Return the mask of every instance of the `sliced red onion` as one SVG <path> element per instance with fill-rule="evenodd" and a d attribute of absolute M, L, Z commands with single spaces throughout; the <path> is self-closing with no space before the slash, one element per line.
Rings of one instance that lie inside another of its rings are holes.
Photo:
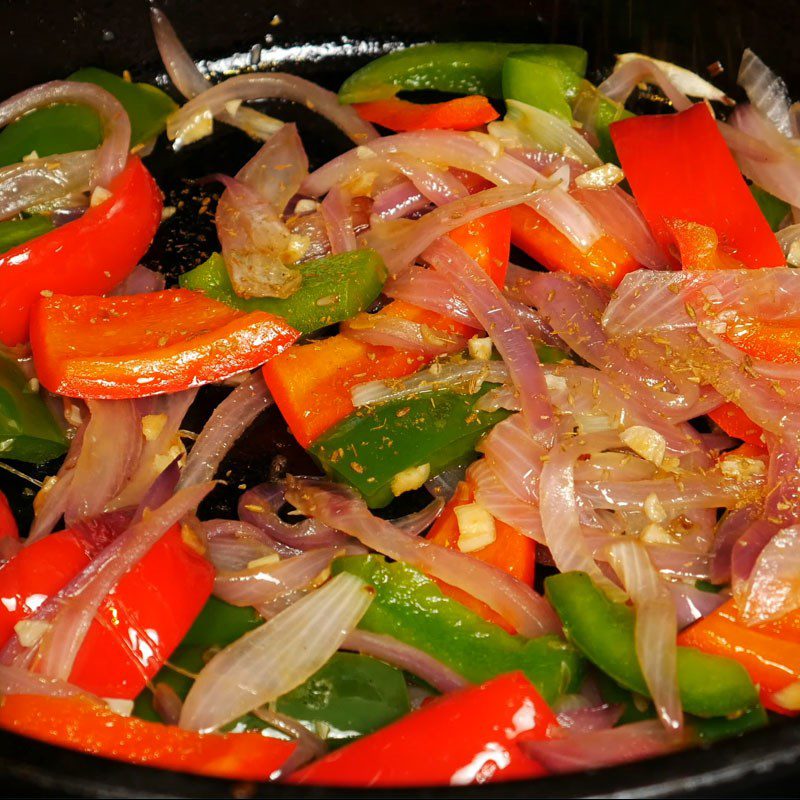
<path fill-rule="evenodd" d="M 526 753 L 552 773 L 559 774 L 584 771 L 634 762 L 678 751 L 691 743 L 685 733 L 677 733 L 666 729 L 656 720 L 645 720 L 620 726 L 559 739 L 521 741 L 520 745 Z"/>
<path fill-rule="evenodd" d="M 529 431 L 543 446 L 548 447 L 553 439 L 553 415 L 544 374 L 535 348 L 517 321 L 509 303 L 484 271 L 459 247 L 448 239 L 440 239 L 425 251 L 425 259 L 448 280 L 455 291 L 464 301 L 489 335 L 508 368 L 510 376 L 520 395 L 522 408 Z"/>
<path fill-rule="evenodd" d="M 151 21 L 156 43 L 168 74 L 172 82 L 181 94 L 188 99 L 193 98 L 209 89 L 211 84 L 182 45 L 166 15 L 159 9 L 151 7 Z M 266 139 L 283 126 L 282 122 L 247 107 L 236 107 L 234 114 L 224 110 L 217 115 L 219 120 L 239 128 L 256 139 Z"/>
<path fill-rule="evenodd" d="M 279 554 L 282 547 L 257 526 L 238 520 L 217 519 L 200 523 L 203 536 L 206 542 L 209 558 L 218 572 L 234 573 L 246 570 L 250 563 Z M 281 555 L 295 555 L 296 551 L 280 552 Z"/>
<path fill-rule="evenodd" d="M 568 736 L 585 734 L 610 729 L 618 722 L 624 710 L 624 706 L 605 703 L 593 706 L 587 706 L 570 709 L 559 710 L 557 714 L 557 722 Z"/>
<path fill-rule="evenodd" d="M 441 237 L 469 222 L 494 212 L 526 202 L 536 195 L 538 191 L 527 185 L 508 185 L 484 190 L 447 204 L 434 210 L 415 221 L 401 220 L 382 222 L 375 220 L 372 228 L 365 238 L 366 243 L 380 253 L 391 275 L 397 275 L 409 266 L 428 247 Z"/>
<path fill-rule="evenodd" d="M 330 253 L 330 245 L 326 228 L 320 210 L 299 216 L 294 215 L 285 222 L 291 234 L 299 238 L 303 243 L 307 242 L 308 246 L 301 260 L 305 261 L 323 257 Z"/>
<path fill-rule="evenodd" d="M 469 685 L 468 681 L 438 660 L 427 653 L 387 635 L 357 629 L 348 634 L 342 645 L 342 649 L 355 651 L 376 658 L 408 672 L 425 681 L 438 691 L 444 693 L 464 688 Z"/>
<path fill-rule="evenodd" d="M 785 82 L 778 76 L 750 49 L 745 48 L 737 77 L 737 83 L 743 88 L 754 107 L 769 120 L 782 135 L 791 139 L 793 135 L 789 111 L 791 103 Z"/>
<path fill-rule="evenodd" d="M 320 205 L 320 211 L 325 224 L 333 254 L 348 252 L 357 248 L 357 243 L 350 211 L 350 195 L 340 187 L 336 186 L 332 188 Z"/>
<path fill-rule="evenodd" d="M 287 489 L 287 499 L 302 512 L 355 537 L 369 548 L 410 565 L 465 591 L 486 603 L 511 624 L 521 635 L 530 637 L 557 630 L 560 626 L 550 605 L 531 588 L 503 571 L 461 552 L 441 547 L 425 539 L 409 536 L 390 523 L 373 516 L 361 498 L 352 495 L 341 487 L 291 479 Z"/>
<path fill-rule="evenodd" d="M 323 756 L 327 751 L 327 747 L 322 738 L 309 730 L 300 722 L 291 717 L 265 706 L 252 711 L 253 715 L 265 722 L 273 728 L 296 740 L 297 744 L 294 750 L 291 754 L 277 770 L 270 775 L 270 781 L 277 781 L 293 772 L 306 764 Z"/>
<path fill-rule="evenodd" d="M 163 290 L 166 285 L 166 280 L 163 274 L 138 264 L 126 279 L 113 290 L 110 294 L 123 296 L 149 293 Z"/>
<path fill-rule="evenodd" d="M 216 117 L 230 109 L 232 103 L 268 99 L 285 99 L 299 103 L 325 117 L 357 144 L 365 144 L 379 136 L 374 127 L 362 119 L 351 106 L 340 104 L 336 94 L 310 81 L 291 74 L 277 72 L 241 74 L 227 79 L 192 99 L 167 120 L 167 135 L 179 147 L 186 143 L 187 134 L 191 134 L 201 120 L 209 116 Z"/>
<path fill-rule="evenodd" d="M 299 685 L 325 664 L 359 622 L 372 601 L 374 589 L 352 574 L 341 573 L 320 588 L 293 604 L 263 625 L 246 634 L 215 655 L 201 671 L 185 699 L 180 721 L 181 727 L 201 731 L 214 730 L 250 711 L 271 702 Z"/>
<path fill-rule="evenodd" d="M 666 584 L 672 595 L 675 606 L 678 630 L 681 630 L 700 619 L 705 618 L 730 598 L 730 593 L 726 591 L 710 592 L 698 589 L 692 584 L 679 581 L 671 581 Z"/>
<path fill-rule="evenodd" d="M 4 127 L 30 111 L 55 104 L 75 104 L 88 107 L 97 113 L 103 126 L 104 139 L 97 152 L 89 183 L 91 189 L 98 186 L 108 188 L 113 180 L 125 167 L 130 146 L 130 122 L 124 108 L 114 96 L 96 84 L 74 81 L 51 81 L 16 94 L 0 104 L 0 127 Z"/>
<path fill-rule="evenodd" d="M 45 207 L 66 197 L 71 197 L 88 191 L 90 184 L 90 177 L 96 161 L 96 151 L 78 151 L 44 158 L 35 158 L 0 168 L 0 220 L 9 219 L 27 210 Z"/>
<path fill-rule="evenodd" d="M 636 613 L 635 630 L 635 641 L 637 657 L 660 719 L 666 728 L 678 732 L 683 729 L 683 716 L 677 678 L 677 621 L 675 607 L 671 593 L 651 563 L 646 550 L 634 539 L 620 539 L 608 549 L 609 560 L 632 602 Z"/>
<path fill-rule="evenodd" d="M 363 149 L 352 150 L 334 159 L 310 175 L 303 187 L 304 192 L 315 197 L 323 196 L 331 187 L 359 176 L 367 169 L 366 165 L 373 156 L 388 156 L 401 153 L 426 161 L 475 173 L 497 184 L 517 184 L 544 190 L 530 199 L 529 203 L 583 252 L 600 238 L 602 232 L 597 224 L 567 192 L 533 168 L 503 152 L 498 141 L 485 134 L 434 130 L 429 130 L 383 137 L 370 143 L 367 154 Z"/>
<path fill-rule="evenodd" d="M 403 180 L 380 191 L 374 198 L 373 212 L 380 220 L 389 220 L 398 219 L 421 211 L 429 206 L 429 202 L 417 188 L 409 180 Z"/>
<path fill-rule="evenodd" d="M 460 482 L 464 480 L 466 471 L 463 466 L 457 465 L 429 478 L 425 483 L 425 487 L 433 497 L 447 503 L 454 495 Z M 395 522 L 400 528 L 404 527 L 399 520 Z"/>
<path fill-rule="evenodd" d="M 427 162 L 398 153 L 386 159 L 389 165 L 410 180 L 414 187 L 429 201 L 438 206 L 469 196 L 469 191 L 457 177 L 446 170 L 440 169 Z"/>
<path fill-rule="evenodd" d="M 55 697 L 81 697 L 97 703 L 101 703 L 100 699 L 80 688 L 64 681 L 44 676 L 16 666 L 0 665 L 0 696 L 11 695 L 37 695 Z"/>
<path fill-rule="evenodd" d="M 430 503 L 418 512 L 413 512 L 402 517 L 392 520 L 393 524 L 408 535 L 415 536 L 419 535 L 426 531 L 440 515 L 445 506 L 445 500 L 441 497 L 435 497 Z"/>
<path fill-rule="evenodd" d="M 30 619 L 53 622 L 40 647 L 39 670 L 44 675 L 65 680 L 69 677 L 76 657 L 99 608 L 121 578 L 131 570 L 166 532 L 185 515 L 194 510 L 212 488 L 213 484 L 204 484 L 182 490 L 160 507 L 156 509 L 115 538 L 73 579 L 62 589 L 43 603 Z M 23 648 L 15 634 L 4 647 L 0 661 L 6 664 L 27 664 L 36 650 Z"/>
<path fill-rule="evenodd" d="M 238 439 L 262 411 L 268 407 L 272 401 L 260 370 L 253 373 L 219 404 L 195 441 L 182 471 L 179 487 L 190 486 L 213 478 L 223 459 Z"/>
<path fill-rule="evenodd" d="M 611 76 L 597 87 L 600 92 L 616 102 L 624 104 L 633 90 L 641 83 L 649 83 L 658 86 L 674 106 L 677 111 L 684 111 L 693 105 L 684 92 L 679 89 L 656 61 L 645 57 L 637 57 L 620 64 L 614 71 Z"/>
<path fill-rule="evenodd" d="M 760 505 L 753 503 L 739 509 L 730 511 L 723 516 L 716 531 L 711 555 L 710 578 L 714 584 L 723 584 L 731 582 L 732 557 L 735 544 L 761 515 L 762 509 Z"/>
<path fill-rule="evenodd" d="M 163 723 L 167 725 L 177 725 L 179 721 L 182 708 L 183 702 L 173 687 L 165 682 L 159 681 L 154 684 L 152 692 L 152 703 L 154 711 L 157 713 Z"/>
<path fill-rule="evenodd" d="M 423 324 L 396 317 L 362 314 L 343 323 L 340 332 L 349 338 L 364 342 L 372 345 L 419 352 L 435 356 L 462 352 L 468 344 L 466 338 L 458 334 L 444 332 Z"/>

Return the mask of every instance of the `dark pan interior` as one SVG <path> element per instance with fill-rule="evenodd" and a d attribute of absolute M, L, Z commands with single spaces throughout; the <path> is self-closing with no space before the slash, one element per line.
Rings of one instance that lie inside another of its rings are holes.
<path fill-rule="evenodd" d="M 776 0 L 766 9 L 756 3 L 727 0 L 644 2 L 640 0 L 523 0 L 489 4 L 475 0 L 406 1 L 397 3 L 332 0 L 228 0 L 223 4 L 173 0 L 161 3 L 192 54 L 208 59 L 218 72 L 253 64 L 296 72 L 333 88 L 353 69 L 394 44 L 433 40 L 485 39 L 515 41 L 562 41 L 580 44 L 589 49 L 591 70 L 609 69 L 615 52 L 638 50 L 701 70 L 718 59 L 726 69 L 721 84 L 731 91 L 741 50 L 750 45 L 797 90 L 800 85 L 800 60 L 793 55 L 800 2 Z M 87 0 L 83 2 L 4 0 L 0 17 L 6 36 L 0 54 L 0 97 L 88 65 L 131 71 L 135 79 L 152 79 L 161 72 L 143 0 Z M 723 796 L 755 789 L 765 777 L 790 779 L 800 754 L 800 727 L 784 720 L 774 727 L 712 748 L 603 771 L 529 783 L 415 791 L 419 797 L 608 797 Z M 0 733 L 0 774 L 35 791 L 109 797 L 405 797 L 405 791 L 334 790 L 242 785 L 114 763 Z M 243 136 L 220 126 L 212 141 L 173 155 L 162 142 L 148 163 L 177 213 L 162 228 L 145 263 L 165 269 L 172 278 L 199 263 L 216 248 L 212 211 L 219 191 L 213 184 L 195 182 L 210 172 L 235 172 L 256 146 Z M 229 485 L 216 490 L 203 510 L 209 517 L 229 513 L 240 485 L 263 481 L 276 455 L 295 474 L 314 470 L 308 458 L 293 441 L 276 411 L 263 415 L 222 466 Z M 285 119 L 297 120 L 313 164 L 321 163 L 348 146 L 340 134 L 305 110 L 275 105 L 267 111 Z M 32 489 L 26 481 L 0 472 L 0 486 L 12 500 L 22 524 L 29 518 Z M 189 427 L 198 428 L 223 391 L 209 388 L 202 393 Z M 29 474 L 39 477 L 56 469 L 56 464 Z M 269 24 L 277 14 L 281 24 Z"/>

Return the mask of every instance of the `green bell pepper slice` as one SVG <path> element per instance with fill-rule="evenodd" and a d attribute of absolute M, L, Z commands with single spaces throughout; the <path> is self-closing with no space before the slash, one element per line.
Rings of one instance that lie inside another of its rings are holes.
<path fill-rule="evenodd" d="M 502 71 L 504 62 L 509 55 L 522 51 L 547 55 L 562 62 L 581 77 L 586 71 L 587 54 L 584 49 L 572 45 L 550 44 L 526 44 L 479 42 L 424 44 L 398 50 L 374 60 L 350 76 L 342 85 L 338 96 L 341 103 L 358 103 L 389 98 L 402 90 L 435 90 L 458 94 L 479 94 L 502 99 Z"/>
<path fill-rule="evenodd" d="M 558 636 L 549 635 L 532 639 L 510 634 L 498 626 L 486 621 L 463 605 L 443 595 L 437 584 L 421 572 L 402 562 L 389 563 L 380 555 L 341 557 L 333 562 L 332 573 L 351 572 L 376 588 L 376 595 L 358 627 L 377 633 L 386 634 L 428 653 L 473 683 L 480 684 L 500 674 L 522 670 L 549 704 L 565 693 L 577 691 L 583 677 L 583 660 L 574 648 Z"/>
<path fill-rule="evenodd" d="M 17 365 L 7 358 L 0 356 L 0 458 L 5 458 L 35 463 L 43 463 L 63 454 L 68 449 L 64 434 L 44 402 Z"/>
<path fill-rule="evenodd" d="M 640 668 L 635 648 L 635 612 L 626 605 L 612 601 L 595 585 L 586 573 L 570 572 L 551 576 L 545 580 L 546 595 L 561 619 L 566 636 L 591 662 L 625 688 L 649 697 L 649 691 Z M 678 647 L 677 674 L 682 704 L 686 712 L 701 717 L 730 717 L 740 715 L 758 705 L 758 693 L 745 669 L 737 662 L 723 657 L 706 654 L 694 648 Z"/>
<path fill-rule="evenodd" d="M 263 617 L 252 607 L 236 607 L 213 596 L 208 600 L 181 643 L 182 647 L 207 649 L 214 647 L 224 647 L 264 623 Z"/>
<path fill-rule="evenodd" d="M 777 231 L 790 210 L 789 204 L 771 194 L 755 184 L 751 184 L 749 187 L 752 194 L 762 212 L 767 220 L 770 227 L 773 231 Z"/>
<path fill-rule="evenodd" d="M 21 161 L 24 156 L 35 150 L 42 157 L 60 153 L 97 148 L 103 139 L 101 124 L 96 114 L 89 107 L 67 104 L 39 109 L 28 114 L 0 131 L 0 167 Z M 177 104 L 161 90 L 149 84 L 129 82 L 109 72 L 96 68 L 86 68 L 73 73 L 68 79 L 96 84 L 107 90 L 118 99 L 128 113 L 131 123 L 131 145 L 147 144 L 164 130 L 167 117 L 177 109 Z"/>
<path fill-rule="evenodd" d="M 582 82 L 581 76 L 567 65 L 564 61 L 547 54 L 522 51 L 509 56 L 504 63 L 502 73 L 502 89 L 504 99 L 520 101 L 560 117 L 572 124 L 572 113 L 570 104 L 576 97 Z"/>
<path fill-rule="evenodd" d="M 215 253 L 204 263 L 179 278 L 181 287 L 199 291 L 212 298 L 244 311 L 264 311 L 284 318 L 293 327 L 307 335 L 329 325 L 341 322 L 368 308 L 380 294 L 387 273 L 384 263 L 376 251 L 368 248 L 308 261 L 297 266 L 303 278 L 300 288 L 289 298 L 242 298 L 234 292 L 222 255 Z"/>
<path fill-rule="evenodd" d="M 5 252 L 31 239 L 53 230 L 54 226 L 52 222 L 48 217 L 40 215 L 34 215 L 23 219 L 0 222 L 0 253 Z"/>
<path fill-rule="evenodd" d="M 492 387 L 485 383 L 478 392 L 473 394 L 444 390 L 434 391 L 358 409 L 311 444 L 310 452 L 326 472 L 336 480 L 350 484 L 360 492 L 369 507 L 376 508 L 386 506 L 394 497 L 391 485 L 394 477 L 402 471 L 426 464 L 430 464 L 430 475 L 435 475 L 452 465 L 468 462 L 474 458 L 476 445 L 483 434 L 510 414 L 504 408 L 494 412 L 475 411 L 474 407 L 479 397 Z"/>
<path fill-rule="evenodd" d="M 617 121 L 635 116 L 621 105 L 602 94 L 596 87 L 587 81 L 583 81 L 572 105 L 573 109 L 578 103 L 589 103 L 594 105 L 593 126 L 599 141 L 598 154 L 604 162 L 619 163 L 609 130 L 611 124 Z"/>

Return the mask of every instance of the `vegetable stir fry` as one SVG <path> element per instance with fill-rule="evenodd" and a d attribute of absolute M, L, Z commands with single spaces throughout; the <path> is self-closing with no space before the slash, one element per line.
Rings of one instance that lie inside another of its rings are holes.
<path fill-rule="evenodd" d="M 752 51 L 744 52 L 734 99 L 697 73 L 638 53 L 624 54 L 599 86 L 587 80 L 587 52 L 569 44 L 467 42 L 413 46 L 382 56 L 349 77 L 337 94 L 292 74 L 249 72 L 214 82 L 197 67 L 161 10 L 152 10 L 153 29 L 175 95 L 92 67 L 0 102 L 0 426 L 4 469 L 38 484 L 31 513 L 0 496 L 0 728 L 121 761 L 232 779 L 343 786 L 458 785 L 530 778 L 631 762 L 746 733 L 800 711 L 800 277 L 800 130 L 785 85 Z M 202 148 L 222 127 L 237 128 L 242 158 L 231 175 L 214 172 L 204 180 L 221 186 L 212 214 L 218 240 L 178 278 L 141 264 L 172 214 L 147 163 L 152 149 Z M 351 143 L 330 161 L 309 165 L 303 128 L 264 114 L 256 101 L 291 100 L 324 117 Z M 305 471 L 260 456 L 251 434 L 267 409 L 306 460 Z M 253 481 L 237 483 L 224 459 L 249 441 Z M 642 115 L 634 97 L 646 83 L 661 112 Z M 216 499 L 225 485 L 238 501 L 224 513 Z M 198 394 L 217 405 L 204 419 Z"/>

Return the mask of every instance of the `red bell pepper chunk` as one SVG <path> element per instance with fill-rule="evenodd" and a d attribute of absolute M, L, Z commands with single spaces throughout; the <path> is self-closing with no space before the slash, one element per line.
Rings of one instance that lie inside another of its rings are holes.
<path fill-rule="evenodd" d="M 333 752 L 291 776 L 288 782 L 297 785 L 380 787 L 458 785 L 539 777 L 545 774 L 544 768 L 524 754 L 519 746 L 519 741 L 547 739 L 557 724 L 554 714 L 520 671 L 495 678 L 480 686 L 468 688 L 437 698 L 387 727 Z"/>
<path fill-rule="evenodd" d="M 183 541 L 179 525 L 166 533 L 131 571 L 121 579 L 113 593 L 108 596 L 88 632 L 74 664 L 69 680 L 97 696 L 134 699 L 178 645 L 208 599 L 213 588 L 214 572 L 212 565 Z M 102 536 L 90 539 L 79 530 L 69 530 L 50 535 L 24 548 L 13 558 L 0 567 L 0 645 L 12 635 L 16 623 L 32 614 L 45 598 L 54 594 L 85 568 L 104 543 Z"/>
<path fill-rule="evenodd" d="M 354 410 L 350 393 L 353 386 L 372 380 L 398 378 L 416 372 L 432 359 L 431 355 L 387 347 L 369 345 L 338 334 L 325 340 L 294 347 L 265 364 L 263 371 L 267 385 L 289 428 L 301 446 L 305 447 Z M 510 217 L 506 211 L 498 211 L 461 226 L 450 236 L 487 271 L 498 286 L 503 286 L 508 263 L 511 237 Z M 470 335 L 474 332 L 471 328 L 397 299 L 377 313 L 410 320 L 447 332 Z M 477 190 L 477 184 L 469 189 Z"/>
<path fill-rule="evenodd" d="M 17 523 L 5 494 L 0 491 L 0 540 L 6 539 L 19 540 L 19 533 Z"/>
<path fill-rule="evenodd" d="M 0 341 L 10 346 L 28 341 L 31 307 L 42 293 L 60 293 L 73 295 L 106 293 L 124 280 L 135 267 L 149 246 L 161 220 L 162 196 L 154 180 L 138 158 L 131 156 L 123 172 L 108 187 L 111 197 L 101 204 L 89 208 L 81 218 L 27 242 L 0 255 Z"/>
<path fill-rule="evenodd" d="M 140 295 L 107 297 L 58 295 L 40 298 L 34 306 L 31 324 L 31 342 L 39 381 L 50 391 L 72 397 L 123 399 L 178 391 L 227 378 L 237 373 L 256 368 L 291 345 L 300 334 L 281 319 L 261 311 L 245 313 L 188 289 L 173 289 Z"/>
<path fill-rule="evenodd" d="M 748 417 L 743 410 L 731 402 L 727 402 L 707 414 L 726 434 L 742 440 L 755 447 L 759 448 L 763 453 L 766 449 L 762 436 L 762 429 Z"/>
<path fill-rule="evenodd" d="M 505 571 L 526 584 L 532 585 L 535 577 L 536 545 L 534 541 L 506 523 L 495 519 L 495 541 L 485 547 L 470 553 L 470 555 Z M 474 502 L 474 487 L 470 482 L 462 481 L 458 485 L 452 498 L 427 534 L 427 538 L 441 546 L 457 550 L 460 533 L 455 508 Z M 516 632 L 505 620 L 486 604 L 461 589 L 435 579 L 443 593 L 474 611 L 488 621 L 498 625 L 512 633 Z"/>
<path fill-rule="evenodd" d="M 499 118 L 499 114 L 485 96 L 471 95 L 437 103 L 427 104 L 420 104 L 394 97 L 387 99 L 353 105 L 360 116 L 367 121 L 380 125 L 393 131 L 412 131 L 430 129 L 444 129 L 466 131 L 480 127 Z"/>
<path fill-rule="evenodd" d="M 678 114 L 637 116 L 610 125 L 611 136 L 623 170 L 642 212 L 665 253 L 669 254 L 673 239 L 666 221 L 678 219 L 709 226 L 716 232 L 723 250 L 749 268 L 756 268 L 783 265 L 785 260 L 781 247 L 752 195 L 711 114 L 705 104 L 698 104 Z"/>
<path fill-rule="evenodd" d="M 744 265 L 721 248 L 716 231 L 711 227 L 694 222 L 683 220 L 664 220 L 672 235 L 679 252 L 681 265 L 684 270 L 702 270 L 743 269 Z"/>
<path fill-rule="evenodd" d="M 296 743 L 263 736 L 259 733 L 202 734 L 172 726 L 122 716 L 80 697 L 65 698 L 45 696 L 7 695 L 0 706 L 0 728 L 50 744 L 134 764 L 233 780 L 266 781 L 280 768 L 296 747 Z"/>

